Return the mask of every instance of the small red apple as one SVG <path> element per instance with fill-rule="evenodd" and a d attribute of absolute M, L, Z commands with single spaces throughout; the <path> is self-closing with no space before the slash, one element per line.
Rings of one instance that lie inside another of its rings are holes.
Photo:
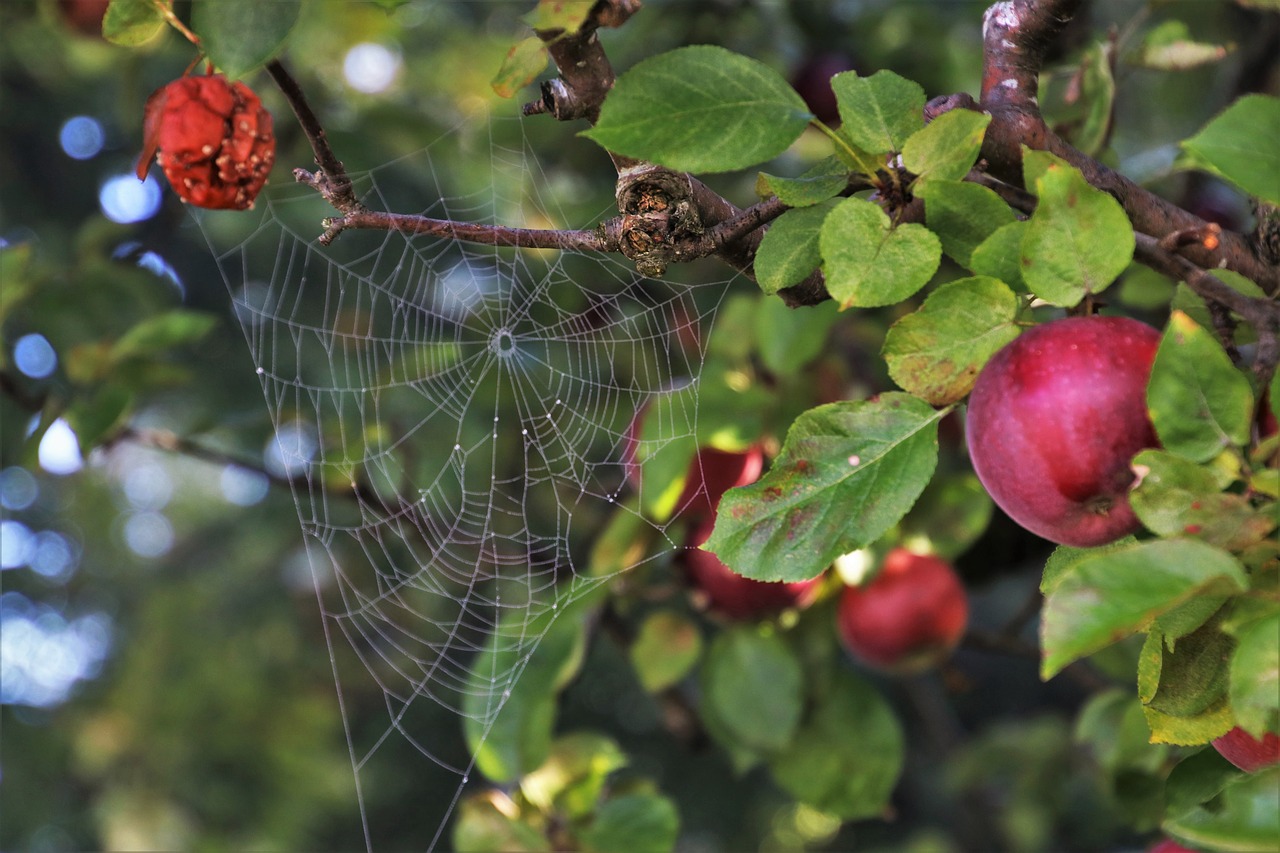
<path fill-rule="evenodd" d="M 1199 852 L 1186 847 L 1170 838 L 1166 837 L 1154 846 L 1149 849 L 1147 853 L 1199 853 Z"/>
<path fill-rule="evenodd" d="M 790 608 L 807 606 L 815 597 L 820 577 L 798 582 L 764 582 L 744 577 L 734 572 L 713 553 L 696 548 L 710 537 L 714 524 L 712 517 L 696 527 L 689 538 L 690 549 L 685 554 L 685 563 L 690 580 L 706 597 L 712 609 L 732 619 L 743 620 L 757 619 Z"/>
<path fill-rule="evenodd" d="M 1021 526 L 1053 542 L 1086 548 L 1111 542 L 1139 528 L 1126 495 L 1134 479 L 1129 463 L 1138 451 L 1159 445 L 1146 408 L 1146 388 L 1161 333 L 1129 318 L 1092 316 L 1062 319 L 1033 328 L 997 352 L 981 371 L 970 397 L 967 418 L 968 447 L 976 474 L 995 502 Z"/>
<path fill-rule="evenodd" d="M 831 78 L 840 73 L 854 69 L 854 64 L 848 56 L 840 53 L 823 53 L 807 59 L 796 68 L 791 81 L 794 88 L 817 119 L 828 125 L 838 124 L 840 119 L 836 97 L 831 86 Z"/>
<path fill-rule="evenodd" d="M 1235 727 L 1220 737 L 1213 740 L 1212 745 L 1224 758 L 1245 772 L 1253 772 L 1280 763 L 1280 735 L 1275 732 L 1268 732 L 1259 740 L 1240 727 Z"/>
<path fill-rule="evenodd" d="M 675 505 L 675 515 L 699 518 L 713 515 L 723 495 L 728 489 L 756 482 L 763 470 L 764 456 L 761 446 L 753 445 L 742 451 L 726 451 L 707 446 L 699 448 L 687 471 L 684 487 Z M 629 424 L 622 448 L 623 464 L 627 479 L 636 488 L 640 488 L 642 480 L 642 466 L 636 459 L 644 410 Z"/>
<path fill-rule="evenodd" d="M 844 646 L 856 658 L 873 667 L 900 673 L 921 671 L 935 665 L 950 654 L 963 634 L 968 618 L 968 598 L 962 583 L 950 563 L 936 556 L 917 554 L 902 548 L 895 548 L 887 555 L 879 572 L 870 582 L 860 586 L 847 586 L 842 594 L 837 611 L 837 627 Z"/>
<path fill-rule="evenodd" d="M 57 7 L 59 15 L 65 24 L 84 35 L 102 38 L 102 25 L 110 0 L 57 0 Z"/>

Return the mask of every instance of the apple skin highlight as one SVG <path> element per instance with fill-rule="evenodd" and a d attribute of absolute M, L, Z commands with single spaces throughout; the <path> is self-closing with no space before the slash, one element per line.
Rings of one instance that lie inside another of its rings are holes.
<path fill-rule="evenodd" d="M 1128 502 L 1127 493 L 1135 477 L 1129 464 L 1138 451 L 1159 446 L 1146 406 L 1146 388 L 1161 335 L 1156 329 L 1129 318 L 1092 316 L 1057 320 L 1031 329 L 996 353 L 983 369 L 970 396 L 967 418 L 967 443 L 975 472 L 997 505 L 1022 527 L 1053 542 L 1076 547 L 1093 547 L 1111 542 L 1137 530 L 1140 525 Z"/>

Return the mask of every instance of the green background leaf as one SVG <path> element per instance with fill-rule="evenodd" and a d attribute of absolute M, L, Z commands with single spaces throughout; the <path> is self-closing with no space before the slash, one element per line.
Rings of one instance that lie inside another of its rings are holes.
<path fill-rule="evenodd" d="M 749 749 L 765 752 L 779 751 L 787 747 L 801 716 L 804 692 L 801 666 L 791 650 L 777 635 L 745 626 L 724 631 L 713 641 L 702 668 L 702 682 L 705 699 L 712 707 L 712 713 L 729 734 Z"/>
<path fill-rule="evenodd" d="M 643 60 L 621 76 L 606 99 L 597 126 L 581 133 L 610 151 L 655 162 L 680 171 L 721 172 L 745 168 L 770 159 L 783 151 L 803 132 L 811 117 L 802 99 L 778 73 L 762 63 L 713 45 L 695 45 L 681 48 Z"/>
<path fill-rule="evenodd" d="M 772 773 L 781 787 L 808 805 L 848 820 L 877 816 L 884 811 L 902 769 L 905 739 L 898 721 L 885 701 L 871 685 L 846 669 L 833 670 L 829 688 L 819 697 L 788 748 L 770 761 Z"/>
<path fill-rule="evenodd" d="M 1280 147 L 1273 143 L 1280 138 L 1280 98 L 1259 94 L 1250 94 L 1242 97 L 1213 119 L 1198 133 L 1182 144 L 1197 162 L 1229 180 L 1248 193 L 1275 204 L 1280 204 Z"/>
<path fill-rule="evenodd" d="M 629 656 L 642 686 L 649 692 L 657 692 L 677 682 L 690 671 L 701 653 L 701 636 L 695 623 L 675 611 L 661 610 L 650 614 L 641 625 L 636 637 L 629 650 Z"/>

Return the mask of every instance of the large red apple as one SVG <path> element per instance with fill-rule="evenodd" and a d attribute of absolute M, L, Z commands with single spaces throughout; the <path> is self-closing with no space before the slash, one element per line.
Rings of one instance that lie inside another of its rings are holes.
<path fill-rule="evenodd" d="M 1134 480 L 1129 462 L 1138 451 L 1158 445 L 1146 406 L 1146 388 L 1161 333 L 1129 318 L 1092 316 L 1058 320 L 1031 329 L 1000 350 L 981 371 L 970 397 L 967 418 L 967 443 L 975 472 L 995 502 L 1021 526 L 1053 542 L 1080 547 L 1100 546 L 1132 532 L 1140 526 L 1129 505 L 1127 493 Z"/>
<path fill-rule="evenodd" d="M 709 518 L 694 529 L 689 540 L 690 549 L 685 554 L 685 563 L 690 580 L 706 597 L 710 608 L 733 619 L 744 620 L 755 619 L 790 608 L 807 606 L 814 598 L 821 577 L 799 582 L 765 582 L 746 578 L 734 572 L 714 554 L 697 548 L 710 537 L 714 524 L 714 518 Z"/>
<path fill-rule="evenodd" d="M 916 554 L 903 548 L 895 548 L 887 555 L 879 572 L 868 584 L 846 587 L 838 604 L 837 625 L 842 643 L 854 657 L 873 667 L 901 673 L 919 671 L 933 666 L 949 655 L 963 634 L 968 618 L 968 598 L 962 583 L 950 563 L 936 556 Z"/>
<path fill-rule="evenodd" d="M 1259 740 L 1240 727 L 1235 727 L 1220 737 L 1213 740 L 1212 745 L 1225 758 L 1237 767 L 1247 772 L 1253 772 L 1280 763 L 1280 735 L 1275 732 L 1268 732 Z"/>

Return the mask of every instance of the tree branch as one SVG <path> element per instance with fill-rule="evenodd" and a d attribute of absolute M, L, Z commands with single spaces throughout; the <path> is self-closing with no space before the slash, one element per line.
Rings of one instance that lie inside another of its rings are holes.
<path fill-rule="evenodd" d="M 1021 146 L 1052 152 L 1080 170 L 1090 184 L 1111 194 L 1122 204 L 1136 231 L 1159 238 L 1171 233 L 1205 228 L 1208 223 L 1140 186 L 1069 145 L 1047 127 L 1037 105 L 1038 77 L 1049 45 L 1082 4 L 1083 0 L 1007 0 L 991 5 L 984 15 L 984 62 L 980 108 L 993 116 L 980 152 L 993 174 L 1007 183 L 1022 186 Z M 1280 267 L 1260 257 L 1252 243 L 1239 233 L 1223 231 L 1218 245 L 1211 248 L 1201 243 L 1188 245 L 1181 251 L 1202 269 L 1226 267 L 1255 281 L 1269 296 L 1280 292 Z M 935 114 L 967 106 L 958 95 L 954 104 L 933 104 Z"/>

